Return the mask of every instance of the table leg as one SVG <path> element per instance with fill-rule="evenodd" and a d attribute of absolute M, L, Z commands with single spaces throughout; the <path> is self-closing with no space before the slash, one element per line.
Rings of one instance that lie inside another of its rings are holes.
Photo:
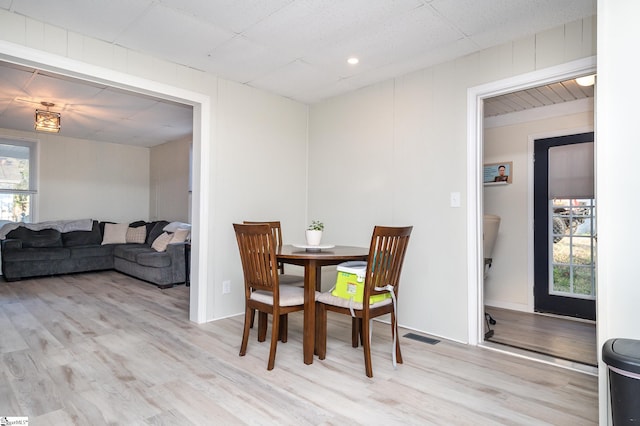
<path fill-rule="evenodd" d="M 305 265 L 304 284 L 304 316 L 303 339 L 304 364 L 312 364 L 313 360 L 315 341 L 315 294 L 317 279 L 317 269 L 319 269 L 315 261 L 311 260 Z"/>

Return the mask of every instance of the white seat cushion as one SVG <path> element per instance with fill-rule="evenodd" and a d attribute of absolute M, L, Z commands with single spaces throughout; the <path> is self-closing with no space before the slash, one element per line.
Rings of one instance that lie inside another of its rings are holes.
<path fill-rule="evenodd" d="M 280 306 L 291 306 L 304 304 L 304 289 L 301 287 L 286 285 L 288 286 L 281 286 L 279 290 L 280 296 Z M 271 305 L 273 304 L 273 294 L 267 291 L 257 290 L 252 293 L 250 297 L 253 300 Z"/>
<path fill-rule="evenodd" d="M 346 308 L 352 308 L 355 310 L 363 310 L 363 303 L 361 303 L 346 299 L 340 297 L 334 296 L 329 292 L 320 293 L 316 291 L 316 301 L 335 306 Z M 382 306 L 392 303 L 392 299 L 390 297 L 379 302 L 370 305 L 370 309 L 371 308 Z"/>

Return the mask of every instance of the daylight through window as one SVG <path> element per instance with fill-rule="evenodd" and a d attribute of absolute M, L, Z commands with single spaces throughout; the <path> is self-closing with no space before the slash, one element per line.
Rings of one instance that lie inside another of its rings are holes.
<path fill-rule="evenodd" d="M 30 222 L 33 216 L 34 202 L 34 197 L 37 192 L 35 175 L 36 167 L 36 142 L 6 139 L 0 138 L 0 221 L 25 222 Z"/>

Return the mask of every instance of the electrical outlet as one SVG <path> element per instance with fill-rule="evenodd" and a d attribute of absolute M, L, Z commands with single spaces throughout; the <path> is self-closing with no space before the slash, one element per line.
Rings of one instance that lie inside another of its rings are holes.
<path fill-rule="evenodd" d="M 231 281 L 229 280 L 225 280 L 227 281 L 223 281 L 222 286 L 222 293 L 225 294 L 229 294 L 231 291 Z"/>

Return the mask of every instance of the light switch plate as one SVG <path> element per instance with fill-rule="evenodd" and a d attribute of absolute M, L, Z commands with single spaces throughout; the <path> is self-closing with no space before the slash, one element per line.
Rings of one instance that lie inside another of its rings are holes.
<path fill-rule="evenodd" d="M 450 206 L 456 208 L 461 206 L 461 203 L 460 192 L 451 192 L 450 197 Z"/>

